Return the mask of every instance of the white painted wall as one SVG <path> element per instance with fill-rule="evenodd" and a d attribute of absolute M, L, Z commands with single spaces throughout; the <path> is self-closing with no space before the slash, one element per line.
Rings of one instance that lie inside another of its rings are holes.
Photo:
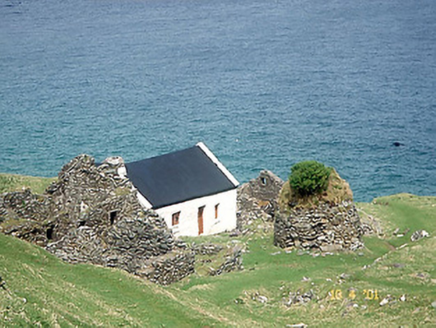
<path fill-rule="evenodd" d="M 172 229 L 175 236 L 198 236 L 198 208 L 204 206 L 203 219 L 203 235 L 215 234 L 220 232 L 232 230 L 236 228 L 236 217 L 237 207 L 236 203 L 237 189 L 228 191 L 210 196 L 203 197 L 177 204 L 161 208 L 155 211 L 164 218 L 169 228 Z M 172 227 L 172 214 L 180 211 L 179 225 Z M 218 218 L 215 220 L 215 205 L 219 203 Z"/>

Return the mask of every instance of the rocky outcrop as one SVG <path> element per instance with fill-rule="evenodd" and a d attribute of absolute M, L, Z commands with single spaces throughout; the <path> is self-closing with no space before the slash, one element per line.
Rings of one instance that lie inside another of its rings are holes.
<path fill-rule="evenodd" d="M 309 291 L 304 293 L 299 290 L 295 292 L 291 292 L 285 297 L 284 297 L 282 301 L 284 305 L 288 306 L 286 307 L 292 307 L 290 306 L 301 304 L 305 304 L 309 302 L 313 299 L 316 298 L 314 293 L 313 290 L 309 290 Z"/>
<path fill-rule="evenodd" d="M 80 155 L 64 166 L 58 176 L 58 180 L 50 185 L 44 195 L 36 195 L 27 190 L 23 192 L 8 193 L 0 196 L 0 220 L 3 232 L 36 243 L 62 259 L 71 263 L 90 263 L 120 268 L 132 273 L 148 277 L 153 281 L 165 284 L 183 278 L 194 270 L 194 260 L 191 256 L 180 251 L 172 255 L 175 244 L 173 235 L 164 222 L 154 211 L 143 209 L 138 201 L 135 188 L 125 176 L 124 161 L 120 158 L 110 158 L 97 166 L 91 156 Z M 165 255 L 169 257 L 161 264 L 154 264 L 148 260 Z M 160 274 L 142 275 L 149 265 Z M 161 273 L 171 270 L 171 274 Z"/>
<path fill-rule="evenodd" d="M 243 231 L 244 227 L 252 220 L 261 219 L 265 221 L 273 221 L 274 215 L 278 208 L 278 198 L 284 182 L 270 171 L 263 170 L 256 179 L 251 180 L 238 188 L 237 204 L 238 208 L 237 217 L 237 225 L 239 230 Z"/>
<path fill-rule="evenodd" d="M 349 201 L 344 201 L 338 204 L 321 203 L 317 207 L 311 208 L 293 208 L 289 213 L 276 215 L 274 227 L 274 244 L 282 248 L 295 247 L 305 249 L 317 249 L 326 252 L 330 252 L 347 249 L 354 250 L 363 246 L 361 238 L 363 232 L 357 211 L 353 203 Z"/>

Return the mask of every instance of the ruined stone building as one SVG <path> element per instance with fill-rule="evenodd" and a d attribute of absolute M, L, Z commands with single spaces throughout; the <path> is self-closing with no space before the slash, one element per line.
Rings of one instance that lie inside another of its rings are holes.
<path fill-rule="evenodd" d="M 126 164 L 121 157 L 111 157 L 100 163 L 95 163 L 94 158 L 87 155 L 78 156 L 65 165 L 59 173 L 58 179 L 49 186 L 42 195 L 34 194 L 29 190 L 0 194 L 0 231 L 32 242 L 70 263 L 90 263 L 119 268 L 162 284 L 174 282 L 194 272 L 195 252 L 188 249 L 183 242 L 175 239 L 177 235 L 192 236 L 229 231 L 236 227 L 236 197 L 238 182 L 204 144 L 200 143 L 193 147 L 161 156 Z M 218 273 L 240 266 L 240 252 L 224 265 L 225 269 L 218 269 Z"/>

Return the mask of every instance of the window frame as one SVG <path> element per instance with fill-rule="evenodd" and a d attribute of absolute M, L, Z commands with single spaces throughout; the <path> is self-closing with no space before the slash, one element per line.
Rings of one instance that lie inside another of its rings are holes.
<path fill-rule="evenodd" d="M 172 226 L 175 227 L 173 226 L 178 226 L 180 222 L 180 217 L 181 211 L 179 211 L 172 214 Z"/>
<path fill-rule="evenodd" d="M 215 219 L 218 219 L 219 217 L 219 206 L 220 204 L 219 203 L 214 206 L 215 212 Z"/>

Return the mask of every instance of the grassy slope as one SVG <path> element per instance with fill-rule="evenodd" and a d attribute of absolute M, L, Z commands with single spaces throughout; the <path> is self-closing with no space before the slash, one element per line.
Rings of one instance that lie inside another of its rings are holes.
<path fill-rule="evenodd" d="M 39 194 L 43 193 L 50 183 L 56 179 L 54 178 L 45 178 L 25 176 L 10 174 L 4 174 L 0 173 L 0 194 L 4 192 L 13 191 L 21 191 L 25 188 L 29 188 L 35 193 L 39 193 Z"/>
<path fill-rule="evenodd" d="M 0 321 L 7 325 L 35 326 L 38 322 L 47 327 L 64 326 L 198 327 L 207 326 L 278 327 L 303 322 L 312 327 L 325 326 L 329 327 L 410 326 L 436 326 L 436 311 L 430 304 L 436 300 L 436 238 L 436 197 L 419 197 L 403 194 L 378 199 L 370 204 L 359 204 L 363 214 L 381 218 L 386 232 L 383 238 L 365 237 L 366 248 L 362 252 L 316 257 L 312 254 L 287 253 L 273 246 L 271 228 L 265 225 L 255 235 L 232 239 L 226 236 L 201 237 L 200 241 L 209 241 L 230 245 L 237 243 L 246 244 L 248 252 L 244 254 L 244 271 L 212 277 L 197 274 L 169 287 L 160 287 L 133 277 L 121 271 L 87 265 L 71 265 L 64 263 L 37 247 L 11 237 L 0 235 L 0 274 L 6 282 L 8 291 L 0 290 Z M 281 299 L 291 291 L 305 292 L 312 289 L 318 298 L 305 305 L 284 306 Z M 411 233 L 418 229 L 426 229 L 432 237 L 413 243 L 409 242 Z M 364 290 L 377 290 L 379 300 L 365 299 Z M 405 237 L 394 237 L 391 232 L 397 227 L 401 230 L 411 228 Z M 397 301 L 393 304 L 380 306 L 379 302 L 389 294 Z M 328 292 L 333 289 L 342 291 L 342 299 L 332 300 Z M 348 297 L 348 288 L 356 289 L 355 307 Z M 268 298 L 266 304 L 255 300 L 257 293 Z M 207 264 L 199 264 L 198 272 L 205 272 Z M 348 275 L 346 279 L 338 279 L 343 272 Z M 406 302 L 397 299 L 406 293 Z M 263 223 L 253 222 L 257 226 Z"/>
<path fill-rule="evenodd" d="M 52 327 L 58 325 L 62 327 L 75 326 L 85 327 L 102 326 L 135 326 L 139 327 L 164 325 L 175 326 L 199 326 L 203 324 L 214 324 L 214 320 L 185 307 L 177 301 L 173 301 L 163 288 L 142 281 L 121 271 L 87 265 L 70 265 L 61 261 L 39 248 L 8 236 L 0 235 L 0 270 L 2 278 L 6 281 L 7 291 L 0 290 L 0 319 L 6 325 L 36 326 L 40 324 L 46 327 Z"/>

